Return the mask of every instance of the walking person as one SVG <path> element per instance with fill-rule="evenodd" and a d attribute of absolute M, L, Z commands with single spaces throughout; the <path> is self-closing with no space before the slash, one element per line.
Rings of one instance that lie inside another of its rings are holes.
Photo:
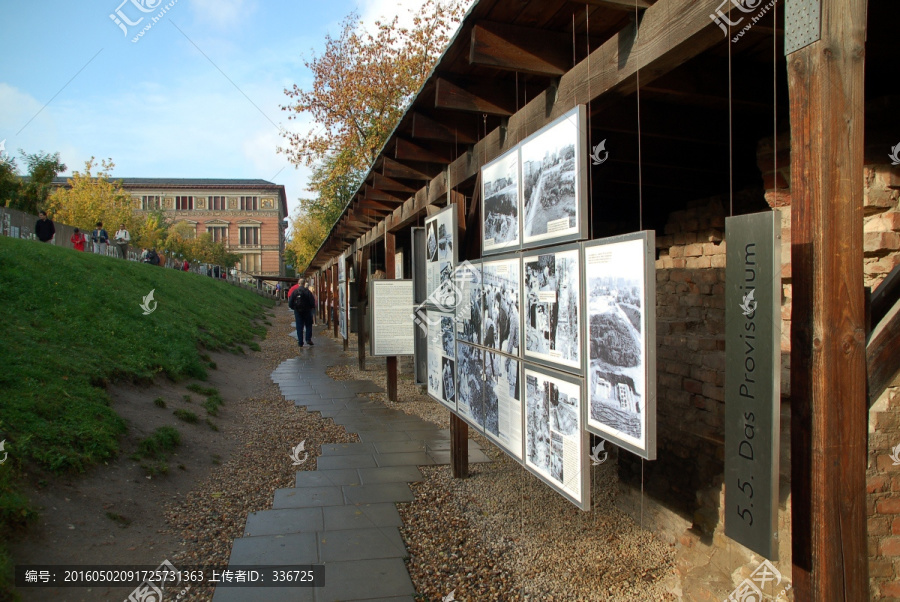
<path fill-rule="evenodd" d="M 106 253 L 107 247 L 109 240 L 107 232 L 103 227 L 102 222 L 97 222 L 95 228 L 92 232 L 91 238 L 93 246 L 93 252 L 98 254 L 105 255 Z"/>
<path fill-rule="evenodd" d="M 86 238 L 83 232 L 81 232 L 79 228 L 75 228 L 73 234 L 70 238 L 70 242 L 73 244 L 73 248 L 77 251 L 84 252 L 84 248 L 86 243 Z"/>
<path fill-rule="evenodd" d="M 121 224 L 119 229 L 116 233 L 114 239 L 119 249 L 120 254 L 123 259 L 127 259 L 128 246 L 131 239 L 130 234 L 126 228 L 125 224 Z"/>
<path fill-rule="evenodd" d="M 290 289 L 288 296 L 288 307 L 294 311 L 296 328 L 299 347 L 303 347 L 305 342 L 308 346 L 313 346 L 312 335 L 312 325 L 316 304 L 315 295 L 307 288 L 305 279 L 301 278 L 295 286 Z"/>
<path fill-rule="evenodd" d="M 35 225 L 35 233 L 38 239 L 42 242 L 51 242 L 55 234 L 55 227 L 52 221 L 48 217 L 46 211 L 39 211 L 39 218 Z"/>

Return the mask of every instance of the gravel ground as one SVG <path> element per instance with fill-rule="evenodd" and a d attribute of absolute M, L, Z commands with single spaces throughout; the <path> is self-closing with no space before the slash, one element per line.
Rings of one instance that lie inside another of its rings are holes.
<path fill-rule="evenodd" d="M 250 512 L 271 509 L 275 489 L 293 486 L 297 467 L 293 466 L 288 452 L 303 439 L 311 459 L 320 455 L 321 444 L 357 441 L 357 436 L 348 435 L 343 427 L 335 425 L 331 420 L 295 407 L 294 403 L 283 399 L 277 386 L 270 379 L 271 372 L 283 361 L 297 354 L 296 340 L 288 336 L 293 316 L 282 308 L 276 308 L 266 339 L 259 342 L 261 349 L 253 363 L 248 362 L 248 377 L 259 381 L 258 395 L 240 403 L 241 427 L 237 434 L 242 450 L 228 459 L 190 493 L 166 510 L 168 528 L 181 535 L 183 551 L 170 559 L 176 567 L 191 565 L 210 565 L 223 566 L 227 564 L 234 539 L 242 536 L 247 516 Z M 179 600 L 211 600 L 212 588 L 193 588 Z M 315 471 L 316 462 L 308 461 L 302 468 Z"/>
<path fill-rule="evenodd" d="M 470 431 L 470 437 L 478 441 L 494 463 L 470 465 L 469 479 L 451 479 L 449 466 L 421 468 L 425 479 L 412 485 L 416 501 L 398 505 L 405 527 L 401 530 L 410 554 L 409 571 L 421 600 L 441 600 L 453 593 L 455 600 L 465 601 L 674 600 L 667 587 L 675 572 L 675 548 L 660 541 L 614 507 L 617 481 L 614 453 L 603 465 L 591 467 L 592 512 L 582 512 L 482 437 Z M 387 405 L 448 428 L 450 412 L 422 392 L 407 375 L 402 374 L 398 382 L 398 403 L 387 402 L 383 393 L 370 395 Z M 385 386 L 383 359 L 367 358 L 367 370 L 361 373 L 356 365 L 329 369 L 335 379 L 368 379 Z M 349 357 L 356 357 L 356 335 L 351 335 Z"/>

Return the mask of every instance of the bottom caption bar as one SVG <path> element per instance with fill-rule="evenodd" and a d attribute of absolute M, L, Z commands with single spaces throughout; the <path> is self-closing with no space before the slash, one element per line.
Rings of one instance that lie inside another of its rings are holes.
<path fill-rule="evenodd" d="M 17 588 L 52 587 L 148 587 L 154 590 L 209 586 L 224 587 L 324 587 L 324 565 L 280 565 L 276 566 L 242 565 L 218 566 L 188 566 L 176 567 L 167 560 L 157 567 L 150 565 L 17 565 L 15 569 L 15 584 Z"/>

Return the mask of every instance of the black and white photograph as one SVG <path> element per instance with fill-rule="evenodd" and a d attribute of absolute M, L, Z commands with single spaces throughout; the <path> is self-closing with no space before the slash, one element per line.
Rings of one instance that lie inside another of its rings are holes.
<path fill-rule="evenodd" d="M 518 460 L 522 460 L 522 401 L 520 379 L 520 363 L 517 359 L 486 350 L 484 356 L 484 422 L 485 434 Z"/>
<path fill-rule="evenodd" d="M 582 387 L 580 378 L 550 371 L 536 366 L 525 365 L 525 466 L 572 501 L 583 508 L 589 505 L 587 480 L 590 476 L 583 469 L 584 455 L 586 451 L 586 436 L 581 427 L 581 403 Z"/>
<path fill-rule="evenodd" d="M 544 254 L 524 257 L 524 320 L 525 358 L 553 365 L 565 370 L 578 373 L 582 372 L 581 359 L 580 256 L 577 248 L 568 247 L 564 249 L 550 250 Z"/>
<path fill-rule="evenodd" d="M 482 168 L 482 197 L 483 201 L 482 226 L 482 250 L 485 255 L 509 250 L 519 247 L 519 166 L 518 147 L 496 159 Z"/>
<path fill-rule="evenodd" d="M 477 344 L 481 344 L 482 300 L 482 275 L 481 264 L 477 262 L 463 262 L 457 267 L 455 279 L 460 299 L 456 305 L 457 337 L 459 341 Z"/>
<path fill-rule="evenodd" d="M 426 236 L 426 305 L 444 310 L 453 310 L 456 302 L 448 303 L 447 297 L 456 297 L 450 294 L 455 291 L 456 285 L 453 279 L 453 273 L 456 266 L 456 208 L 452 206 L 442 210 L 425 220 Z"/>
<path fill-rule="evenodd" d="M 520 148 L 523 239 L 523 246 L 579 239 L 585 237 L 582 224 L 585 201 L 585 156 L 587 141 L 585 130 L 584 106 L 579 106 L 524 141 Z"/>
<path fill-rule="evenodd" d="M 338 258 L 337 264 L 338 266 L 338 282 L 345 282 L 347 278 L 346 269 L 346 256 L 342 254 Z"/>
<path fill-rule="evenodd" d="M 427 346 L 428 362 L 428 394 L 448 406 L 451 410 L 456 411 L 455 376 L 456 345 L 455 340 L 454 314 L 428 309 L 424 317 L 428 328 Z"/>
<path fill-rule="evenodd" d="M 484 379 L 482 362 L 483 358 L 483 352 L 480 348 L 460 342 L 457 349 L 457 407 L 459 414 L 479 430 L 484 431 L 484 422 L 483 399 L 484 389 L 487 384 Z"/>
<path fill-rule="evenodd" d="M 520 263 L 518 258 L 507 259 L 485 262 L 482 266 L 482 318 L 481 322 L 482 332 L 482 344 L 497 351 L 516 356 L 520 356 Z"/>
<path fill-rule="evenodd" d="M 648 312 L 647 299 L 655 299 L 655 292 L 646 289 L 655 288 L 655 276 L 648 276 L 648 267 L 653 265 L 648 255 L 648 236 L 640 234 L 598 241 L 585 247 L 585 289 L 587 301 L 586 333 L 588 361 L 588 403 L 587 429 L 645 457 L 647 452 L 648 397 L 655 397 L 647 387 L 655 387 L 649 365 L 655 358 L 647 350 L 656 340 L 650 331 L 656 322 Z"/>

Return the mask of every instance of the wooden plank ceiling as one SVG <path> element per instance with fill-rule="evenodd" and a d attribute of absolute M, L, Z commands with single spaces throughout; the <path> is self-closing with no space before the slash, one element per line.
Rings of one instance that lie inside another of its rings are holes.
<path fill-rule="evenodd" d="M 575 3 L 563 0 L 480 0 L 472 7 L 448 48 L 388 139 L 360 187 L 312 261 L 309 270 L 324 268 L 351 243 L 367 233 L 375 232 L 384 220 L 415 195 L 418 209 L 419 192 L 455 162 L 472 151 L 475 144 L 506 125 L 509 117 L 521 111 L 533 99 L 558 85 L 561 78 L 605 42 L 633 28 L 636 11 L 651 6 L 656 0 L 590 0 Z M 728 88 L 709 91 L 709 76 L 702 76 L 703 68 L 693 70 L 690 78 L 674 71 L 656 78 L 652 86 L 641 89 L 647 103 L 672 102 L 691 106 L 700 120 L 710 107 L 720 110 L 728 100 Z M 651 137 L 656 123 L 659 134 L 698 149 L 700 159 L 720 159 L 721 148 L 710 148 L 703 129 L 687 129 L 652 116 L 647 119 Z M 596 102 L 591 105 L 592 116 L 599 115 L 594 126 L 629 132 L 637 119 L 628 110 L 609 106 L 618 96 L 605 103 Z M 645 158 L 659 168 L 660 181 L 678 182 L 680 166 L 662 154 Z M 724 52 L 706 59 L 712 72 L 719 74 L 728 48 L 723 44 Z M 749 35 L 772 37 L 772 28 L 761 22 Z M 751 90 L 744 99 L 732 92 L 733 102 L 745 102 L 751 110 L 756 97 Z M 625 158 L 625 180 L 636 168 Z M 403 214 L 404 224 L 416 216 Z M 757 48 L 752 42 L 742 45 L 746 49 Z M 702 176 L 703 164 L 695 166 Z M 474 186 L 474 177 L 466 185 Z"/>

